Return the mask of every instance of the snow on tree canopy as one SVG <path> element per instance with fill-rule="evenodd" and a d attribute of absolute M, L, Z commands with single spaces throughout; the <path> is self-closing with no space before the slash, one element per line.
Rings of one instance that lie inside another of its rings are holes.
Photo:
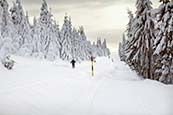
<path fill-rule="evenodd" d="M 172 20 L 173 15 L 172 10 L 173 12 L 173 3 L 168 1 L 161 1 L 163 2 L 159 8 L 158 10 L 161 11 L 157 14 L 158 19 L 156 28 L 157 30 L 156 36 L 157 36 L 154 43 L 154 58 L 157 58 L 163 61 L 156 62 L 155 60 L 155 67 L 158 68 L 157 71 L 160 70 L 160 74 L 159 77 L 156 71 L 154 75 L 157 78 L 159 78 L 159 81 L 166 83 L 173 83 L 173 79 L 171 71 L 173 56 L 173 43 L 172 45 L 173 39 L 173 18 Z"/>
<path fill-rule="evenodd" d="M 21 0 L 17 0 L 12 3 L 12 6 L 9 11 L 9 6 L 6 0 L 0 0 L 0 53 L 3 58 L 7 55 L 13 54 L 23 56 L 31 56 L 52 61 L 56 60 L 58 58 L 65 60 L 70 60 L 74 58 L 78 61 L 89 60 L 94 53 L 98 56 L 106 56 L 110 55 L 109 49 L 108 49 L 105 41 L 97 47 L 93 46 L 89 40 L 88 42 L 86 35 L 84 31 L 84 27 L 81 25 L 79 29 L 75 29 L 72 25 L 71 18 L 67 14 L 64 18 L 64 25 L 60 28 L 52 14 L 47 4 L 46 0 L 43 0 L 40 10 L 40 14 L 38 18 L 33 18 L 33 25 L 29 21 L 29 15 L 27 10 L 25 14 Z"/>
<path fill-rule="evenodd" d="M 126 62 L 131 68 L 132 69 L 136 71 L 137 73 L 145 78 L 147 78 L 160 81 L 166 84 L 170 84 L 173 83 L 173 73 L 172 69 L 173 65 L 173 32 L 173 2 L 168 0 L 160 0 L 160 2 L 164 2 L 158 7 L 160 8 L 152 9 L 151 4 L 152 6 L 152 4 L 150 0 L 137 0 L 136 5 L 137 10 L 136 13 L 135 17 L 133 19 L 133 14 L 129 11 L 128 10 L 129 18 L 129 22 L 127 28 L 127 38 L 128 36 L 127 42 L 124 47 L 124 43 L 120 43 L 119 52 L 121 60 Z"/>

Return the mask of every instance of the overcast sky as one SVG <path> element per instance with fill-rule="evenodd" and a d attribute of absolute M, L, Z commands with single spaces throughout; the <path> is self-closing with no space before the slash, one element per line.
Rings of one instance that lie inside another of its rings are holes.
<path fill-rule="evenodd" d="M 127 10 L 128 8 L 134 11 L 135 9 L 135 1 L 137 0 L 47 0 L 47 2 L 49 6 L 52 10 L 52 12 L 56 20 L 59 22 L 60 26 L 62 26 L 63 21 L 65 13 L 66 13 L 72 17 L 72 22 L 73 26 L 77 27 L 83 25 L 85 29 L 86 34 L 88 38 L 88 39 L 92 41 L 97 39 L 97 37 L 99 37 L 106 38 L 108 42 L 108 45 L 112 52 L 115 52 L 117 49 L 117 44 L 122 37 L 123 32 L 125 29 L 127 22 L 128 24 L 128 19 Z M 42 2 L 42 0 L 21 0 L 24 5 L 24 9 L 29 11 L 30 19 L 31 19 L 35 16 L 39 16 L 40 9 Z M 158 0 L 151 0 L 156 7 L 159 3 Z"/>

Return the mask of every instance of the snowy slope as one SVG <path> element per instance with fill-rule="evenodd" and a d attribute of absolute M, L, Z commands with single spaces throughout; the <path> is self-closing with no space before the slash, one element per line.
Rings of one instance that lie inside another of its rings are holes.
<path fill-rule="evenodd" d="M 11 72 L 0 66 L 0 115 L 130 115 L 173 115 L 173 109 L 170 107 L 173 107 L 173 86 L 167 86 L 156 81 L 144 80 L 140 78 L 133 72 L 123 63 L 117 58 L 113 64 L 110 59 L 105 58 L 98 58 L 95 67 L 95 77 L 92 79 L 90 70 L 91 62 L 85 62 L 77 65 L 77 69 L 71 69 L 71 65 L 68 63 L 60 60 L 53 63 L 46 61 L 41 61 L 34 59 L 30 59 L 18 57 L 13 57 L 16 61 L 16 66 Z"/>

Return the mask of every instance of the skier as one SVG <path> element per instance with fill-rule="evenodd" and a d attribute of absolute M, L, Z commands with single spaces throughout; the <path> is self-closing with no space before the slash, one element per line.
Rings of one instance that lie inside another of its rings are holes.
<path fill-rule="evenodd" d="M 95 59 L 92 55 L 91 58 L 91 64 L 92 76 L 94 76 L 94 62 L 97 62 L 93 59 Z"/>
<path fill-rule="evenodd" d="M 95 59 L 95 57 L 91 56 L 90 60 L 91 58 L 91 62 L 96 62 Z"/>
<path fill-rule="evenodd" d="M 75 63 L 77 62 L 73 59 L 71 62 L 72 66 L 72 68 L 75 68 Z"/>

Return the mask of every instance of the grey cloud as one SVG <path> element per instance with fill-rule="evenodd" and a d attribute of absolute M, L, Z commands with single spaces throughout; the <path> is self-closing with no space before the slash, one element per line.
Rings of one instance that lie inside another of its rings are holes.
<path fill-rule="evenodd" d="M 50 5 L 56 5 L 57 7 L 64 6 L 74 6 L 75 8 L 79 7 L 86 8 L 84 7 L 90 8 L 94 8 L 105 7 L 109 5 L 113 5 L 121 3 L 134 3 L 135 0 L 46 0 L 49 6 Z M 39 6 L 40 5 L 41 7 L 42 1 L 43 0 L 21 0 L 23 4 L 28 6 L 37 5 Z"/>
<path fill-rule="evenodd" d="M 88 9 L 97 9 L 113 5 L 120 4 L 124 4 L 135 3 L 136 0 L 46 0 L 49 6 L 49 7 L 56 8 L 57 11 L 65 11 L 63 10 L 73 8 L 77 9 L 79 8 Z M 24 5 L 25 9 L 29 10 L 33 10 L 32 11 L 37 9 L 38 11 L 40 8 L 43 0 L 21 0 Z M 158 3 L 158 0 L 152 0 L 152 2 L 156 2 L 157 1 Z M 9 2 L 16 1 L 14 0 L 9 0 Z"/>
<path fill-rule="evenodd" d="M 78 4 L 82 3 L 82 4 L 86 3 L 90 3 L 103 4 L 109 4 L 113 3 L 117 2 L 115 3 L 122 2 L 127 2 L 125 3 L 129 2 L 133 2 L 135 0 L 47 0 L 48 3 L 52 3 L 63 4 Z M 38 4 L 42 3 L 42 0 L 24 0 L 21 2 L 28 4 L 32 4 L 33 3 Z"/>
<path fill-rule="evenodd" d="M 88 9 L 92 9 L 101 8 L 113 5 L 120 4 L 127 4 L 132 3 L 134 4 L 136 0 L 46 0 L 49 6 L 58 9 L 59 11 L 63 11 L 65 9 L 75 8 L 75 9 L 79 8 Z M 38 10 L 42 3 L 42 0 L 21 0 L 24 5 L 25 6 L 32 10 L 33 9 L 37 9 L 34 7 L 31 6 L 37 6 L 37 8 Z M 158 0 L 152 0 L 152 2 L 156 2 L 157 1 L 158 3 Z"/>
<path fill-rule="evenodd" d="M 47 2 L 50 8 L 52 8 L 52 10 L 55 10 L 59 12 L 68 10 L 73 9 L 88 9 L 92 10 L 93 9 L 97 9 L 112 5 L 113 5 L 119 0 L 47 0 Z M 22 3 L 24 4 L 24 8 L 27 10 L 37 12 L 39 11 L 42 3 L 42 0 L 23 0 Z"/>

